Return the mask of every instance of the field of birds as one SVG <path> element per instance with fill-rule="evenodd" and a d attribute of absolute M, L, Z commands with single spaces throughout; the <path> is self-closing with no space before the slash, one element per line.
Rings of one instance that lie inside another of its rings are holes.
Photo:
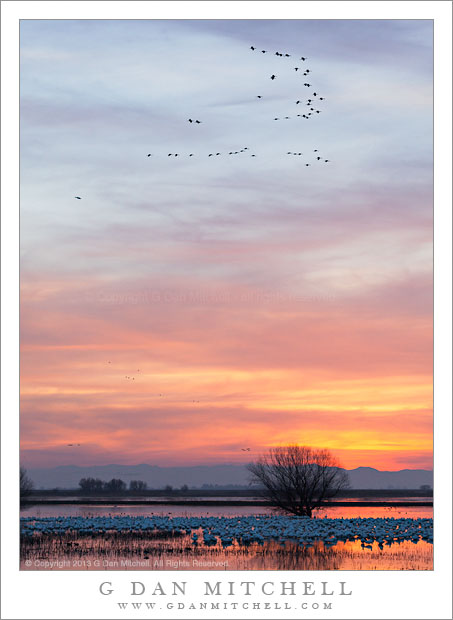
<path fill-rule="evenodd" d="M 409 519 L 405 518 L 315 518 L 274 515 L 262 515 L 231 517 L 177 517 L 161 516 L 133 517 L 124 515 L 96 517 L 27 517 L 21 519 L 21 560 L 23 567 L 31 569 L 112 570 L 138 569 L 165 570 L 204 570 L 208 569 L 235 570 L 373 570 L 432 570 L 433 522 L 430 518 Z"/>

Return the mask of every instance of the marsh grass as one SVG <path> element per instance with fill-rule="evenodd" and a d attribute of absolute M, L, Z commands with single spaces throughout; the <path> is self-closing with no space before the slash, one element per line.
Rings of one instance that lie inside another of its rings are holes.
<path fill-rule="evenodd" d="M 22 568 L 26 568 L 25 561 L 31 561 L 31 570 L 47 569 L 37 564 L 43 560 L 58 562 L 64 559 L 69 561 L 63 568 L 73 570 L 127 570 L 123 560 L 141 561 L 140 570 L 205 570 L 210 568 L 197 564 L 195 560 L 215 564 L 215 570 L 425 570 L 433 570 L 433 545 L 422 541 L 416 543 L 404 541 L 380 547 L 374 542 L 371 549 L 362 549 L 360 541 L 338 542 L 334 545 L 317 540 L 308 546 L 292 541 L 279 542 L 275 541 L 255 542 L 245 545 L 234 540 L 231 544 L 222 544 L 220 540 L 210 545 L 204 544 L 199 530 L 200 542 L 194 543 L 188 534 L 177 532 L 148 531 L 144 532 L 118 532 L 113 530 L 101 534 L 70 531 L 60 534 L 35 533 L 30 536 L 22 536 L 20 551 Z"/>

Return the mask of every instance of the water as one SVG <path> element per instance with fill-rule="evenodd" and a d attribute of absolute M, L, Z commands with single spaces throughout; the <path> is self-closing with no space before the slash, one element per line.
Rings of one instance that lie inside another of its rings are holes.
<path fill-rule="evenodd" d="M 415 542 L 407 540 L 379 546 L 377 541 L 368 541 L 365 549 L 360 540 L 339 541 L 334 544 L 317 540 L 307 545 L 289 540 L 282 542 L 267 540 L 261 543 L 244 544 L 232 539 L 231 544 L 222 545 L 219 539 L 215 544 L 205 545 L 199 530 L 199 542 L 194 545 L 190 535 L 167 532 L 123 532 L 109 531 L 101 535 L 81 534 L 76 531 L 58 535 L 37 534 L 21 544 L 21 570 L 249 570 L 433 570 L 433 545 L 423 540 Z M 248 506 L 177 506 L 169 504 L 160 506 L 112 506 L 58 505 L 30 506 L 21 510 L 21 516 L 28 517 L 76 517 L 129 515 L 136 516 L 167 515 L 171 517 L 226 517 L 276 514 L 271 508 Z M 407 519 L 432 518 L 432 508 L 412 506 L 400 508 L 374 506 L 370 507 L 330 507 L 317 512 L 316 518 L 382 518 Z"/>
<path fill-rule="evenodd" d="M 177 505 L 169 503 L 160 505 L 139 505 L 125 506 L 112 503 L 99 506 L 87 504 L 30 505 L 21 509 L 20 515 L 26 517 L 31 516 L 44 517 L 67 516 L 101 516 L 126 514 L 135 516 L 144 515 L 201 516 L 245 516 L 257 514 L 275 514 L 273 508 L 260 506 L 199 506 Z M 320 517 L 345 518 L 360 517 L 433 518 L 433 508 L 421 506 L 395 507 L 375 506 L 367 507 L 351 507 L 337 506 L 327 507 L 315 512 L 315 516 Z"/>

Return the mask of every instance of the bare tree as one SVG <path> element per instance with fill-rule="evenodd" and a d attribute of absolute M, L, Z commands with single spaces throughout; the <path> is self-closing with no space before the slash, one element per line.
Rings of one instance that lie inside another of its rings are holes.
<path fill-rule="evenodd" d="M 20 500 L 30 495 L 32 491 L 33 487 L 33 483 L 31 479 L 27 475 L 27 470 L 21 466 L 20 469 Z"/>
<path fill-rule="evenodd" d="M 100 493 L 104 491 L 106 483 L 100 479 L 96 478 L 97 479 L 90 477 L 86 478 L 82 478 L 79 482 L 79 486 L 82 493 Z"/>
<path fill-rule="evenodd" d="M 320 507 L 323 501 L 336 496 L 338 492 L 349 487 L 349 481 L 347 471 L 343 470 L 335 457 L 327 449 L 315 449 L 305 446 L 289 445 L 269 449 L 268 453 L 259 457 L 257 461 L 248 465 L 248 469 L 252 475 L 252 482 L 261 484 L 265 489 L 264 494 L 273 505 L 285 511 L 295 515 L 311 517 L 314 509 Z"/>
<path fill-rule="evenodd" d="M 145 481 L 139 480 L 131 480 L 129 484 L 129 490 L 132 491 L 136 492 L 146 491 L 147 489 L 147 484 Z"/>

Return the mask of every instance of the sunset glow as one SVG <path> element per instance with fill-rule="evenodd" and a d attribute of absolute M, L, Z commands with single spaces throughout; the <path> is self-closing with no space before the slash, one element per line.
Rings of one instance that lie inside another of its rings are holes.
<path fill-rule="evenodd" d="M 24 21 L 21 27 L 21 456 L 26 467 L 148 463 L 162 466 L 246 462 L 269 447 L 293 442 L 331 450 L 348 469 L 366 465 L 383 470 L 432 469 L 432 23 L 423 20 L 351 21 L 275 21 L 270 31 L 264 21 Z M 303 90 L 290 62 L 250 51 L 253 42 L 270 50 L 287 48 L 295 58 L 306 52 L 316 87 L 326 98 L 317 118 L 273 123 L 273 116 L 298 113 L 295 97 Z M 286 154 L 299 149 L 312 157 L 315 149 L 330 161 L 324 166 L 301 167 L 301 160 Z M 229 151 L 246 147 L 257 157 L 228 158 Z M 169 161 L 168 152 L 196 155 Z M 203 118 L 199 128 L 187 123 L 188 117 Z M 218 149 L 222 155 L 209 159 L 207 154 Z M 268 76 L 278 73 L 275 89 Z"/>

